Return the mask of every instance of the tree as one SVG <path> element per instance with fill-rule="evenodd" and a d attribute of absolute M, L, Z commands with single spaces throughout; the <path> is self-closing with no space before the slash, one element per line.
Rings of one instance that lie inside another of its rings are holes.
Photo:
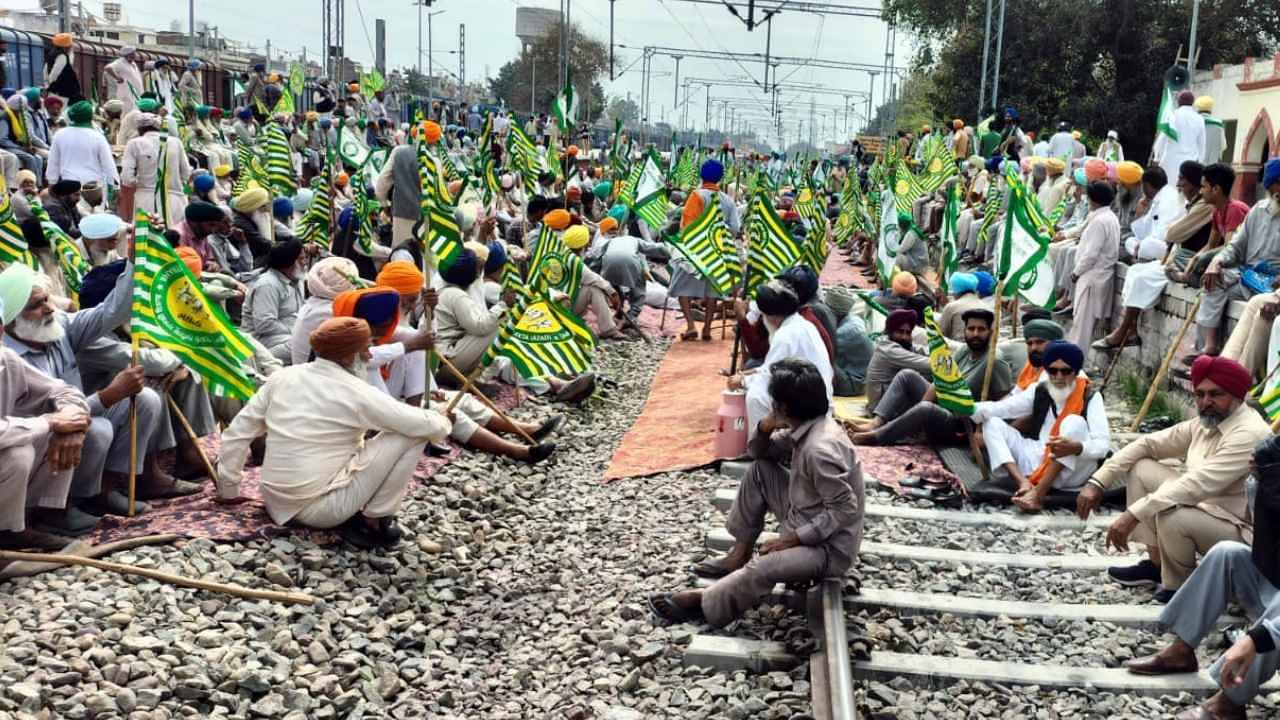
<path fill-rule="evenodd" d="M 640 113 L 638 104 L 633 99 L 620 97 L 612 99 L 609 103 L 607 113 L 607 121 L 611 124 L 620 119 L 625 127 L 639 121 Z"/>
<path fill-rule="evenodd" d="M 517 112 L 523 113 L 529 110 L 532 90 L 533 111 L 537 113 L 550 112 L 553 101 L 561 89 L 557 79 L 560 54 L 559 27 L 551 27 L 547 33 L 500 68 L 497 77 L 490 80 L 490 94 Z M 571 24 L 568 30 L 568 58 L 571 78 L 580 103 L 579 122 L 598 118 L 603 114 L 606 100 L 604 92 L 597 80 L 607 68 L 608 48 L 600 41 L 587 35 L 577 26 Z"/>
<path fill-rule="evenodd" d="M 1163 0 L 1087 0 L 1071 3 L 1038 0 L 1006 2 L 999 105 L 1018 107 L 1024 129 L 1048 130 L 1061 119 L 1101 137 L 1108 129 L 1117 129 L 1130 157 L 1145 159 L 1153 139 L 1164 71 L 1172 65 L 1179 46 L 1186 48 L 1191 2 L 1168 3 Z M 941 120 L 957 116 L 973 123 L 979 94 L 986 0 L 885 0 L 885 18 L 924 40 L 914 61 L 916 71 L 929 75 L 932 85 L 923 96 L 929 115 Z M 1280 39 L 1280 4 L 1270 0 L 1227 0 L 1200 4 L 1198 68 L 1266 54 Z M 988 86 L 985 116 L 991 113 L 992 88 Z M 904 122 L 907 118 L 899 112 L 897 127 L 917 130 Z"/>

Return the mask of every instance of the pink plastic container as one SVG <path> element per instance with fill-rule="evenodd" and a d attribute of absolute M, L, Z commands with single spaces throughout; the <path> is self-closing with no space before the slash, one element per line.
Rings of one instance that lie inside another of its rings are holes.
<path fill-rule="evenodd" d="M 717 412 L 717 427 L 714 447 L 717 458 L 736 458 L 745 454 L 747 447 L 747 417 L 745 391 L 725 390 L 722 394 L 722 403 Z"/>

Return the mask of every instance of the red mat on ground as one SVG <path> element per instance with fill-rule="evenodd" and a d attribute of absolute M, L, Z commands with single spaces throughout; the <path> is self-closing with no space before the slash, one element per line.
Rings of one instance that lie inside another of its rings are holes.
<path fill-rule="evenodd" d="M 937 453 L 930 447 L 917 445 L 883 446 L 857 446 L 856 452 L 862 466 L 864 478 L 867 482 L 889 481 L 896 482 L 907 476 L 916 476 L 921 478 L 957 480 L 954 474 L 947 470 Z"/>
<path fill-rule="evenodd" d="M 820 283 L 825 286 L 835 285 L 850 286 L 865 289 L 873 289 L 877 286 L 874 281 L 864 277 L 861 273 L 862 268 L 851 265 L 848 257 L 841 253 L 838 248 L 833 248 L 827 258 L 820 276 Z"/>
<path fill-rule="evenodd" d="M 97 528 L 85 539 L 96 544 L 149 535 L 174 534 L 186 537 L 199 537 L 222 541 L 243 541 L 290 533 L 307 533 L 317 542 L 331 542 L 334 533 L 276 524 L 269 517 L 261 500 L 259 467 L 245 469 L 241 485 L 241 494 L 251 500 L 237 505 L 222 505 L 215 502 L 216 491 L 213 481 L 208 482 L 199 494 L 170 500 L 150 501 L 151 512 L 131 518 L 106 515 Z M 457 457 L 462 450 L 453 444 L 448 455 L 440 457 L 421 457 L 409 492 Z M 515 408 L 522 399 L 521 390 L 505 384 L 491 399 L 505 411 Z M 214 435 L 203 440 L 212 461 L 220 447 L 220 436 Z"/>
<path fill-rule="evenodd" d="M 729 362 L 733 339 L 720 340 L 709 341 L 679 341 L 673 343 L 662 361 L 641 414 L 622 440 L 603 477 L 605 481 L 701 466 L 714 461 L 714 434 L 724 381 L 717 371 Z"/>

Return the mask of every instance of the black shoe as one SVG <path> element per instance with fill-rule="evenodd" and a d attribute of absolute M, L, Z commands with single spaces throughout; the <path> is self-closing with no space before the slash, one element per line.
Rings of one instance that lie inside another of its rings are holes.
<path fill-rule="evenodd" d="M 1153 598 L 1158 602 L 1162 604 L 1168 604 L 1173 598 L 1177 591 L 1168 589 L 1160 585 L 1153 594 Z"/>
<path fill-rule="evenodd" d="M 379 519 L 379 529 L 383 539 L 383 545 L 388 547 L 393 546 L 399 543 L 403 536 L 403 531 L 398 525 L 395 517 L 385 517 Z"/>
<path fill-rule="evenodd" d="M 556 395 L 556 400 L 573 404 L 579 403 L 587 399 L 594 393 L 596 382 L 594 373 L 589 372 L 581 375 L 564 385 Z"/>
<path fill-rule="evenodd" d="M 443 457 L 449 455 L 452 450 L 451 447 L 442 444 L 428 443 L 425 449 L 425 454 L 429 457 Z"/>
<path fill-rule="evenodd" d="M 40 513 L 33 525 L 35 529 L 60 536 L 77 537 L 87 534 L 99 524 L 101 516 L 85 512 L 74 505 L 68 505 L 63 511 L 53 510 Z"/>
<path fill-rule="evenodd" d="M 123 493 L 114 490 L 109 492 L 105 502 L 98 496 L 77 501 L 76 505 L 82 510 L 92 515 L 105 515 L 128 516 L 128 499 Z M 149 503 L 135 499 L 135 515 L 141 515 L 151 510 Z"/>
<path fill-rule="evenodd" d="M 1128 587 L 1149 587 L 1154 588 L 1159 584 L 1161 576 L 1159 569 L 1147 558 L 1131 566 L 1117 566 L 1108 568 L 1108 574 L 1118 584 Z"/>
<path fill-rule="evenodd" d="M 360 549 L 367 550 L 372 550 L 383 546 L 384 536 L 380 530 L 370 527 L 363 517 L 358 513 L 337 529 L 343 540 Z"/>
<path fill-rule="evenodd" d="M 565 421 L 565 416 L 561 414 L 557 414 L 552 416 L 546 420 L 531 434 L 531 438 L 536 442 L 540 442 L 547 437 L 556 432 L 562 427 Z"/>
<path fill-rule="evenodd" d="M 530 447 L 528 454 L 523 460 L 530 465 L 536 464 L 550 457 L 556 449 L 555 443 L 540 443 Z"/>

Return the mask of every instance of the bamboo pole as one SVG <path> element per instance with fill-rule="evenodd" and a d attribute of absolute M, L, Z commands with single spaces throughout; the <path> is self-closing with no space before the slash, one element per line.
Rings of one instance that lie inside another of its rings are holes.
<path fill-rule="evenodd" d="M 130 397 L 130 435 L 128 481 L 128 516 L 134 516 L 136 508 L 137 443 L 138 438 L 137 421 L 137 407 L 136 394 Z M 138 366 L 139 362 L 140 349 L 139 338 L 136 333 L 132 333 L 131 344 L 131 360 L 130 367 Z M 133 235 L 129 247 L 130 266 L 136 265 L 136 219 L 133 228 Z"/>
<path fill-rule="evenodd" d="M 1193 322 L 1204 295 L 1202 292 L 1189 311 L 1185 320 L 1151 383 L 1149 390 L 1139 411 L 1129 427 L 1129 432 L 1136 432 L 1153 402 L 1158 389 L 1164 381 L 1171 363 L 1178 350 L 1183 338 L 1189 327 Z"/>
<path fill-rule="evenodd" d="M 289 604 L 313 605 L 317 600 L 314 596 L 301 593 L 256 590 L 237 585 L 200 580 L 132 565 L 70 555 L 8 551 L 0 551 L 0 561 L 25 561 L 63 565 L 86 566 L 119 574 L 140 576 L 174 585 L 224 594 L 247 599 L 262 599 Z"/>
<path fill-rule="evenodd" d="M 513 421 L 473 384 L 470 378 L 463 373 L 452 363 L 441 354 L 440 359 L 441 363 L 455 375 L 458 379 L 464 383 L 464 388 L 459 392 L 459 396 L 469 390 L 492 411 L 504 420 L 512 425 L 522 437 L 532 445 L 538 444 L 533 438 L 522 430 L 518 424 Z"/>
<path fill-rule="evenodd" d="M 985 371 L 980 400 L 984 402 L 988 399 L 991 381 L 995 364 L 998 345 L 1000 318 L 1002 307 L 1002 297 L 1004 285 L 1004 279 L 997 284 L 995 292 L 996 301 L 994 305 L 994 317 L 992 325 L 987 356 L 987 363 Z"/>
<path fill-rule="evenodd" d="M 174 534 L 162 534 L 132 538 L 96 545 L 92 545 L 83 540 L 75 540 L 62 549 L 58 554 L 83 557 L 98 558 L 117 552 L 149 545 L 170 544 L 183 538 Z M 24 562 L 0 563 L 0 581 L 20 577 L 29 577 L 57 569 L 59 564 Z"/>
<path fill-rule="evenodd" d="M 216 481 L 216 474 L 213 466 L 188 420 L 182 412 L 174 399 L 166 392 L 166 399 L 170 407 L 171 411 L 178 419 L 184 431 L 197 450 L 206 471 L 211 481 Z"/>
<path fill-rule="evenodd" d="M 1131 329 L 1127 327 L 1121 337 L 1120 343 L 1114 350 L 1115 353 L 1108 366 L 1101 383 L 1101 388 L 1105 388 L 1116 366 L 1126 344 L 1131 334 Z"/>

